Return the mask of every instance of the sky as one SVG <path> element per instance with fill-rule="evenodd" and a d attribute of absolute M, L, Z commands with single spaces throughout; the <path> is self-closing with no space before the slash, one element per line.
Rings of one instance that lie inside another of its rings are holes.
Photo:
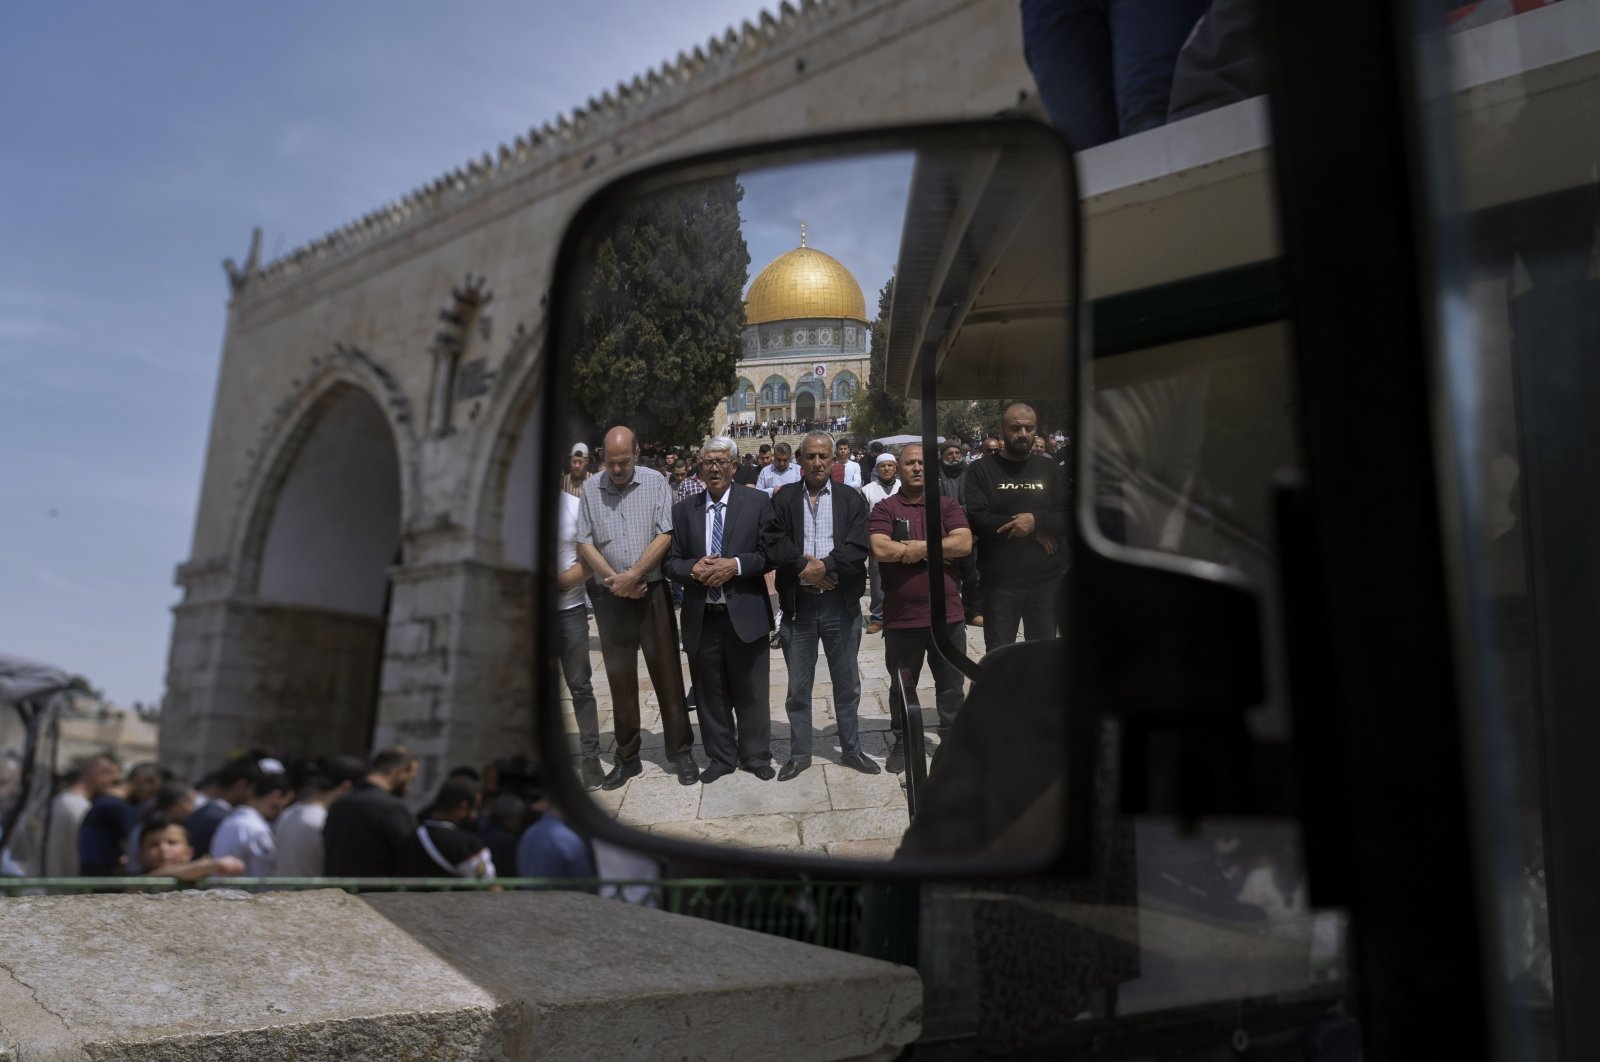
<path fill-rule="evenodd" d="M 158 702 L 163 686 L 177 566 L 189 553 L 227 306 L 222 258 L 245 259 L 252 227 L 262 227 L 264 259 L 286 253 L 760 12 L 758 0 L 592 0 L 585 4 L 486 2 L 460 7 L 405 0 L 335 4 L 293 2 L 253 5 L 88 0 L 73 4 L 7 4 L 0 17 L 0 328 L 0 648 L 87 675 L 114 703 Z M 828 230 L 822 206 L 806 201 L 813 243 L 857 270 L 871 310 L 885 273 L 882 251 Z M 752 270 L 798 243 L 798 224 L 788 239 L 751 238 Z"/>
<path fill-rule="evenodd" d="M 807 245 L 831 255 L 852 272 L 862 289 L 869 318 L 877 315 L 879 290 L 892 273 L 897 258 L 914 158 L 910 153 L 885 153 L 745 172 L 739 177 L 745 193 L 740 205 L 741 227 L 751 256 L 750 277 L 752 281 L 771 260 L 799 246 L 800 224 L 806 224 Z"/>

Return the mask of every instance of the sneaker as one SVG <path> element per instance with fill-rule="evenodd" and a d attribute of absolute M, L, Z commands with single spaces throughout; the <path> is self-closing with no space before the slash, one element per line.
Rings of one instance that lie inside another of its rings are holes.
<path fill-rule="evenodd" d="M 885 763 L 885 768 L 892 773 L 903 773 L 905 769 L 906 759 L 903 741 L 899 735 L 895 735 Z"/>
<path fill-rule="evenodd" d="M 600 789 L 604 780 L 604 772 L 598 755 L 583 757 L 581 767 L 581 782 L 584 790 L 591 791 Z"/>

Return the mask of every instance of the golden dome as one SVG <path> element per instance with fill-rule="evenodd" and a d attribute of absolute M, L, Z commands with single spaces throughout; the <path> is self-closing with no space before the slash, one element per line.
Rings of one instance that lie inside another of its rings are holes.
<path fill-rule="evenodd" d="M 865 302 L 861 288 L 849 270 L 831 256 L 805 245 L 803 230 L 801 246 L 780 256 L 767 265 L 751 284 L 746 297 L 746 325 L 754 325 L 783 320 L 813 318 L 845 318 L 866 322 Z"/>

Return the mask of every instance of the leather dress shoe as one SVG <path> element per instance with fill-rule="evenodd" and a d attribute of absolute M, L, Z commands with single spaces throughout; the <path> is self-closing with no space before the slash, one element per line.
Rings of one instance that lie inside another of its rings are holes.
<path fill-rule="evenodd" d="M 619 760 L 613 768 L 602 779 L 600 788 L 604 790 L 614 790 L 622 787 L 630 779 L 642 774 L 642 764 L 637 758 L 630 761 Z"/>
<path fill-rule="evenodd" d="M 712 783 L 723 777 L 734 773 L 734 768 L 713 760 L 699 776 L 699 781 L 704 784 Z"/>
<path fill-rule="evenodd" d="M 582 758 L 581 769 L 581 784 L 586 791 L 592 791 L 600 788 L 604 781 L 604 771 L 598 756 L 586 756 Z"/>
<path fill-rule="evenodd" d="M 812 765 L 810 757 L 802 759 L 787 761 L 777 775 L 779 781 L 790 781 Z"/>
<path fill-rule="evenodd" d="M 700 780 L 700 772 L 692 753 L 687 753 L 676 759 L 676 766 L 678 779 L 682 785 L 693 785 Z"/>
<path fill-rule="evenodd" d="M 763 764 L 756 767 L 745 767 L 741 766 L 740 769 L 749 773 L 761 780 L 765 781 L 773 779 L 776 773 L 775 769 L 768 764 Z"/>
<path fill-rule="evenodd" d="M 859 751 L 842 754 L 840 762 L 844 765 L 864 774 L 873 775 L 881 773 L 882 768 L 875 762 Z"/>

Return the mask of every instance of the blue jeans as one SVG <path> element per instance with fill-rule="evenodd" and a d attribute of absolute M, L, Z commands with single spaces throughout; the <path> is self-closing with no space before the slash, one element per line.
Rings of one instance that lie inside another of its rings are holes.
<path fill-rule="evenodd" d="M 831 676 L 841 752 L 859 752 L 858 713 L 861 683 L 857 664 L 863 627 L 859 601 L 838 589 L 819 594 L 796 591 L 794 610 L 786 610 L 780 630 L 780 642 L 789 673 L 786 707 L 791 733 L 790 759 L 803 760 L 812 756 L 812 693 L 819 640 L 826 655 Z"/>
<path fill-rule="evenodd" d="M 1065 134 L 1076 151 L 1165 125 L 1177 55 L 1211 0 L 1021 0 L 1021 17 L 1025 56 L 1052 124 Z"/>
<path fill-rule="evenodd" d="M 588 624 L 586 607 L 581 605 L 558 613 L 560 640 L 561 664 L 565 681 L 572 697 L 574 711 L 579 730 L 581 749 L 584 756 L 597 756 L 600 752 L 597 703 L 592 686 L 592 671 L 589 658 Z"/>
<path fill-rule="evenodd" d="M 983 613 L 985 618 L 984 635 L 986 652 L 1015 642 L 1019 627 L 1023 628 L 1026 642 L 1056 637 L 1056 601 L 1060 586 L 1060 578 L 1054 578 L 995 586 L 987 579 L 983 584 Z"/>

